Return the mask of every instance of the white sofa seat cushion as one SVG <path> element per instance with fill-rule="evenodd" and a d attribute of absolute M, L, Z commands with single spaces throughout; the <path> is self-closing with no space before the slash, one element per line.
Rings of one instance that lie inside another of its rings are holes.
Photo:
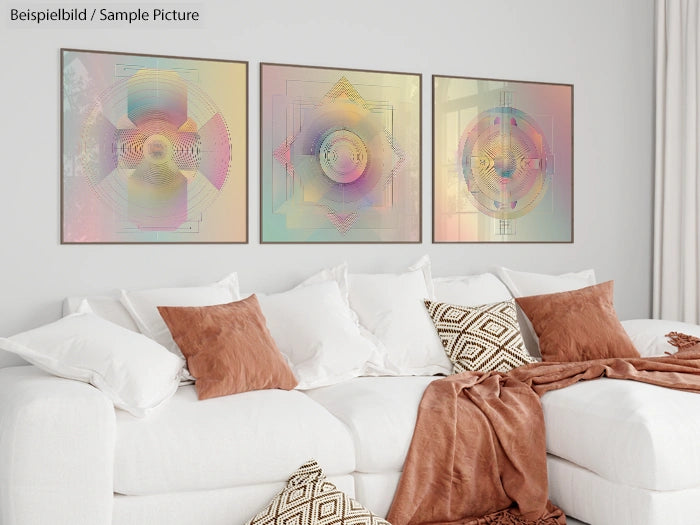
<path fill-rule="evenodd" d="M 141 496 L 131 496 L 115 495 L 114 500 L 114 517 L 110 525 L 132 525 L 137 524 L 162 525 L 243 525 L 287 485 L 286 481 L 244 486 L 223 489 L 160 494 Z M 327 478 L 336 487 L 349 495 L 354 496 L 354 479 L 352 474 Z"/>
<path fill-rule="evenodd" d="M 541 399 L 544 412 L 548 452 L 593 472 L 610 481 L 644 489 L 666 491 L 683 489 L 700 486 L 700 407 L 700 394 L 679 391 L 633 381 L 608 379 L 599 379 L 579 383 L 572 386 L 545 394 Z"/>
<path fill-rule="evenodd" d="M 621 324 L 631 339 L 635 347 L 642 357 L 647 357 L 663 355 L 666 353 L 675 353 L 678 349 L 670 344 L 666 335 L 671 332 L 680 332 L 700 338 L 700 326 L 698 325 L 676 321 L 652 319 L 635 319 L 622 321 Z"/>
<path fill-rule="evenodd" d="M 354 442 L 356 454 L 356 471 L 368 473 L 387 472 L 397 472 L 402 470 L 415 425 L 418 407 L 424 391 L 429 383 L 441 377 L 434 376 L 408 376 L 406 377 L 361 377 L 339 384 L 307 391 L 309 397 L 323 406 L 345 424 L 351 432 Z"/>
<path fill-rule="evenodd" d="M 125 413 L 117 413 L 117 441 L 115 453 L 114 492 L 127 495 L 141 495 L 196 490 L 205 490 L 283 481 L 301 464 L 311 458 L 316 458 L 332 476 L 352 473 L 355 466 L 352 438 L 344 425 L 321 406 L 298 391 L 266 390 L 249 392 L 199 401 L 193 386 L 180 387 L 168 405 L 148 418 L 139 420 Z"/>

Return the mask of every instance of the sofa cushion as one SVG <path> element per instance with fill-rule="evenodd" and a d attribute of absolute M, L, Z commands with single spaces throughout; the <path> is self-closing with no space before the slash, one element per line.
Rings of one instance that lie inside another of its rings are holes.
<path fill-rule="evenodd" d="M 513 297 L 506 286 L 498 277 L 491 273 L 442 277 L 433 278 L 433 286 L 436 301 L 469 306 L 474 306 L 505 301 Z"/>
<path fill-rule="evenodd" d="M 329 476 L 349 474 L 355 466 L 352 438 L 345 426 L 321 406 L 299 391 L 266 390 L 249 392 L 199 401 L 193 386 L 180 387 L 168 404 L 145 419 L 138 419 L 121 412 L 117 414 L 117 438 L 115 454 L 114 492 L 133 496 L 181 491 L 215 489 L 272 482 L 284 481 L 302 463 L 313 457 L 323 464 Z"/>
<path fill-rule="evenodd" d="M 412 377 L 361 377 L 339 384 L 307 391 L 308 396 L 322 405 L 344 423 L 352 434 L 356 452 L 356 471 L 371 473 L 380 472 L 400 472 L 403 468 L 403 464 L 412 437 L 417 415 L 417 409 L 425 389 L 430 382 L 441 378 L 436 376 L 414 376 Z"/>
<path fill-rule="evenodd" d="M 544 394 L 541 399 L 544 412 L 548 452 L 593 472 L 610 481 L 649 490 L 677 490 L 700 486 L 700 449 L 696 446 L 700 439 L 700 395 L 633 381 L 609 379 L 599 379 L 580 383 Z"/>
<path fill-rule="evenodd" d="M 114 500 L 114 510 L 111 525 L 133 525 L 137 524 L 162 525 L 242 525 L 258 512 L 265 504 L 286 486 L 285 480 L 271 483 L 233 487 L 227 489 L 207 490 L 137 496 L 115 495 Z M 354 479 L 352 475 L 328 477 L 328 480 L 345 493 L 354 497 Z"/>
<path fill-rule="evenodd" d="M 294 288 L 285 292 L 273 294 L 260 294 L 258 298 L 270 332 L 281 352 L 286 356 L 299 383 L 297 388 L 301 390 L 334 384 L 363 374 L 369 360 L 376 360 L 377 349 L 373 342 L 362 335 L 358 321 L 350 308 L 337 280 L 328 278 L 321 280 L 323 272 Z"/>

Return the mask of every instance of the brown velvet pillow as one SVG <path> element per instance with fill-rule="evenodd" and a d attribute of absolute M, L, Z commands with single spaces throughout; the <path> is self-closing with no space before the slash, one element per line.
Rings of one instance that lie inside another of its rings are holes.
<path fill-rule="evenodd" d="M 226 304 L 200 307 L 178 307 L 158 306 L 159 311 L 177 344 L 186 358 L 189 371 L 195 379 L 195 386 L 199 400 L 254 390 L 271 389 L 292 390 L 298 383 L 287 363 L 275 343 L 268 329 L 256 296 L 252 295 L 243 300 Z"/>
<path fill-rule="evenodd" d="M 518 304 L 530 320 L 539 339 L 540 349 L 543 361 L 554 362 L 566 362 L 619 357 L 641 357 L 618 319 L 613 304 L 613 280 L 603 283 L 576 290 L 566 292 L 516 298 Z"/>

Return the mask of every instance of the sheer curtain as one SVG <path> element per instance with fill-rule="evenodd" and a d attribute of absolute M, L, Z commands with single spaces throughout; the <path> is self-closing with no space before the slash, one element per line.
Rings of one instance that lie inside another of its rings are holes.
<path fill-rule="evenodd" d="M 696 323 L 700 323 L 700 134 L 699 91 L 700 59 L 700 0 L 656 0 L 656 150 L 655 173 L 653 289 L 653 317 Z"/>

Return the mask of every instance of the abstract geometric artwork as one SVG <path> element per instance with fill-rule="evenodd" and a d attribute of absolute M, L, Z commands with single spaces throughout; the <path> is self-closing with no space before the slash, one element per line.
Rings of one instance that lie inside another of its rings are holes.
<path fill-rule="evenodd" d="M 421 242 L 420 187 L 421 122 L 420 113 L 421 75 L 272 64 L 261 64 L 261 242 L 337 242 Z"/>
<path fill-rule="evenodd" d="M 433 242 L 573 242 L 573 85 L 439 76 L 433 76 Z"/>
<path fill-rule="evenodd" d="M 213 60 L 63 49 L 61 62 L 62 80 L 62 220 L 61 243 L 247 243 L 247 62 Z"/>

